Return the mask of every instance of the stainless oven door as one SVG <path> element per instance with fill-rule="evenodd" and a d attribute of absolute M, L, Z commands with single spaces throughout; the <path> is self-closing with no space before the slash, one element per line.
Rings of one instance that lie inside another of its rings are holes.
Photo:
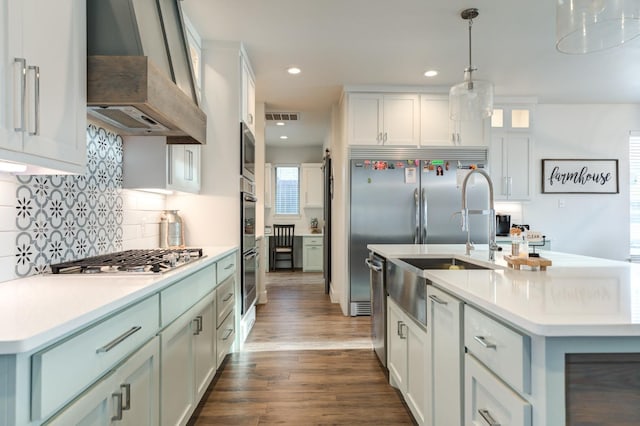
<path fill-rule="evenodd" d="M 256 207 L 257 198 L 252 194 L 245 192 L 241 192 L 241 222 L 242 236 L 241 243 L 242 245 L 241 250 L 243 253 L 249 250 L 255 250 L 256 246 L 256 235 L 255 231 Z"/>
<path fill-rule="evenodd" d="M 242 275 L 242 316 L 246 313 L 257 300 L 257 278 L 259 258 L 258 252 L 254 249 L 243 254 Z"/>
<path fill-rule="evenodd" d="M 248 126 L 243 122 L 241 122 L 241 175 L 252 182 L 255 182 L 255 140 Z"/>

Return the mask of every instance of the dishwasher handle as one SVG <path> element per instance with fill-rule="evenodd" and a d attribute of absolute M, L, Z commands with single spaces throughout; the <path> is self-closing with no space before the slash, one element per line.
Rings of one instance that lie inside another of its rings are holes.
<path fill-rule="evenodd" d="M 378 265 L 374 263 L 369 259 L 371 258 L 365 258 L 365 263 L 369 268 L 370 269 L 376 272 L 382 272 L 382 265 Z"/>

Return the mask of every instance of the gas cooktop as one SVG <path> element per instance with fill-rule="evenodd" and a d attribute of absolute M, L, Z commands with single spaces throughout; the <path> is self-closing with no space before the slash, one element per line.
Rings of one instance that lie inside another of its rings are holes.
<path fill-rule="evenodd" d="M 203 257 L 203 248 L 177 248 L 175 249 L 147 249 L 129 250 L 103 255 L 94 256 L 79 260 L 60 263 L 51 265 L 52 274 L 68 274 L 75 273 L 88 274 L 111 273 L 150 274 L 166 272 L 187 264 Z"/>

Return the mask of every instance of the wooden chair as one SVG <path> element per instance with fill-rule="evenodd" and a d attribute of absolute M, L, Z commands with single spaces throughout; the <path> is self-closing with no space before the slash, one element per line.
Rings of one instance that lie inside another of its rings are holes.
<path fill-rule="evenodd" d="M 284 259 L 279 260 L 289 260 L 290 262 L 290 268 L 292 272 L 294 269 L 294 229 L 295 225 L 291 224 L 282 225 L 274 224 L 273 227 L 273 233 L 270 239 L 270 248 L 271 254 L 270 258 L 271 264 L 269 269 L 273 271 L 277 269 L 277 263 L 279 256 Z"/>

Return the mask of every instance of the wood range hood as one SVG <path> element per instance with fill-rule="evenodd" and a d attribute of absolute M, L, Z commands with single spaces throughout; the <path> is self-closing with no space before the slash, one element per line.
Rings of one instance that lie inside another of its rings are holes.
<path fill-rule="evenodd" d="M 171 80 L 146 56 L 87 56 L 87 110 L 90 118 L 112 128 L 120 135 L 151 136 L 167 136 L 167 144 L 206 144 L 206 116 L 189 96 L 185 93 Z"/>

